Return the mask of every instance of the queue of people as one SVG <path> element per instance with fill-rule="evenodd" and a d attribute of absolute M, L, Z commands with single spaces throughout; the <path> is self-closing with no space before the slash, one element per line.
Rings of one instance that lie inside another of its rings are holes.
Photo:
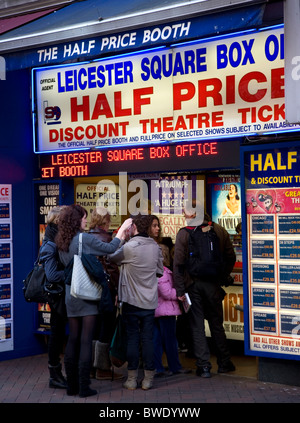
<path fill-rule="evenodd" d="M 87 212 L 80 204 L 53 208 L 49 213 L 45 235 L 41 249 L 41 255 L 48 281 L 53 285 L 64 284 L 64 295 L 59 296 L 60 305 L 59 312 L 55 301 L 51 305 L 51 327 L 49 341 L 49 387 L 67 389 L 67 395 L 93 396 L 98 392 L 90 387 L 92 373 L 98 379 L 113 378 L 113 367 L 109 357 L 109 349 L 116 325 L 117 305 L 121 308 L 127 336 L 127 378 L 122 387 L 135 390 L 139 385 L 139 367 L 143 368 L 142 389 L 152 389 L 154 376 L 169 376 L 180 373 L 189 373 L 193 370 L 182 368 L 178 352 L 178 320 L 185 316 L 186 331 L 191 330 L 194 355 L 196 359 L 196 375 L 206 378 L 210 376 L 211 363 L 204 327 L 204 319 L 208 320 L 212 336 L 217 346 L 218 373 L 227 372 L 235 369 L 231 360 L 224 329 L 222 303 L 225 293 L 221 286 L 221 280 L 208 281 L 201 277 L 190 277 L 187 266 L 189 231 L 179 230 L 174 247 L 162 241 L 160 223 L 157 216 L 140 214 L 125 220 L 113 238 L 109 233 L 110 215 L 105 208 L 96 208 L 91 216 L 90 229 L 86 232 Z M 66 270 L 78 252 L 79 236 L 82 232 L 82 253 L 97 257 L 108 275 L 109 293 L 112 306 L 110 310 L 100 310 L 99 302 L 75 298 L 70 292 L 70 278 L 66 278 Z M 225 265 L 222 278 L 229 276 L 235 262 L 235 254 L 228 233 L 221 226 L 214 223 L 213 227 L 218 236 Z M 65 379 L 62 373 L 60 357 L 65 337 L 65 327 L 68 320 L 69 332 L 64 354 Z M 183 306 L 186 300 L 186 292 L 190 295 L 192 305 L 186 314 Z M 194 215 L 186 211 L 186 217 L 189 221 L 189 229 L 193 228 Z M 162 364 L 163 352 L 167 355 L 168 370 Z M 209 217 L 205 217 L 203 225 L 208 226 Z"/>

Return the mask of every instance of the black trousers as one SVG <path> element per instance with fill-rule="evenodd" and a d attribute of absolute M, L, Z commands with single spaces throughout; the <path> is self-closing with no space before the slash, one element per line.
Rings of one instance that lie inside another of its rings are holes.
<path fill-rule="evenodd" d="M 62 353 L 65 340 L 66 333 L 66 329 L 67 317 L 62 315 L 56 311 L 54 307 L 50 305 L 51 312 L 50 323 L 50 328 L 51 326 L 50 333 L 48 343 L 48 363 L 52 366 L 57 366 L 60 362 L 60 354 Z"/>
<path fill-rule="evenodd" d="M 210 352 L 206 337 L 204 320 L 207 319 L 212 337 L 216 346 L 217 362 L 220 367 L 230 360 L 230 353 L 227 345 L 227 341 L 223 323 L 223 310 L 222 303 L 225 293 L 219 284 L 211 282 L 206 282 L 197 280 L 188 290 L 192 304 L 189 314 L 194 350 L 194 354 L 196 358 L 196 363 L 197 367 L 207 367 L 211 368 L 210 357 Z"/>

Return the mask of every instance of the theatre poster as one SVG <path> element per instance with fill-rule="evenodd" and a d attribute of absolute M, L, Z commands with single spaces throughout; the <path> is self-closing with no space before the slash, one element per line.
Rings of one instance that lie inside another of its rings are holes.
<path fill-rule="evenodd" d="M 34 183 L 34 193 L 38 230 L 38 246 L 40 247 L 42 243 L 47 225 L 47 216 L 50 210 L 54 207 L 59 206 L 59 199 L 60 187 L 59 182 L 47 183 L 38 183 Z M 51 311 L 50 307 L 48 303 L 37 303 L 37 312 L 35 318 L 35 331 L 38 333 L 46 333 L 50 331 L 50 323 Z"/>
<path fill-rule="evenodd" d="M 247 240 L 246 252 L 248 260 L 247 275 L 248 282 L 247 289 L 248 311 L 245 317 L 248 328 L 248 345 L 249 351 L 264 356 L 280 356 L 281 358 L 300 359 L 300 165 L 300 144 L 282 143 L 266 147 L 253 148 L 244 153 L 245 189 L 245 201 Z"/>

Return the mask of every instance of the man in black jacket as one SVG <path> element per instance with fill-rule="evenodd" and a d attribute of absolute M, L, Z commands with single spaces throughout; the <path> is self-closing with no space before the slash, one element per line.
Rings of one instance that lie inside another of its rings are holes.
<path fill-rule="evenodd" d="M 221 286 L 228 278 L 234 266 L 236 258 L 234 250 L 228 233 L 223 227 L 215 223 L 210 222 L 210 217 L 206 214 L 203 223 L 204 227 L 209 230 L 209 225 L 212 226 L 219 240 L 221 254 L 224 265 L 222 275 L 212 280 L 204 276 L 194 277 L 189 274 L 189 270 L 186 264 L 189 256 L 189 232 L 183 228 L 179 231 L 176 238 L 173 269 L 174 282 L 179 300 L 184 301 L 186 292 L 189 294 L 192 304 L 189 312 L 188 312 L 193 341 L 194 354 L 196 358 L 197 375 L 209 379 L 211 366 L 210 359 L 210 353 L 206 337 L 204 319 L 208 320 L 212 338 L 215 342 L 217 353 L 218 372 L 223 373 L 235 370 L 235 367 L 231 361 L 224 328 L 223 325 L 223 309 L 222 302 L 226 294 Z M 198 225 L 194 209 L 185 211 L 185 217 L 190 225 L 186 228 L 192 230 Z"/>

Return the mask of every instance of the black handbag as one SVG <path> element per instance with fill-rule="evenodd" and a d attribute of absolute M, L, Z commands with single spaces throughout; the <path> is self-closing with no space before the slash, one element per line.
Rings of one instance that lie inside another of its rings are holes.
<path fill-rule="evenodd" d="M 122 366 L 127 360 L 127 335 L 125 323 L 122 315 L 120 311 L 118 311 L 115 331 L 111 343 L 109 353 L 111 362 L 114 366 L 118 368 Z"/>
<path fill-rule="evenodd" d="M 44 303 L 48 302 L 48 294 L 44 289 L 46 282 L 46 277 L 44 268 L 43 264 L 40 263 L 38 258 L 34 265 L 33 269 L 31 270 L 23 281 L 23 291 L 24 297 L 27 302 L 31 302 Z"/>

